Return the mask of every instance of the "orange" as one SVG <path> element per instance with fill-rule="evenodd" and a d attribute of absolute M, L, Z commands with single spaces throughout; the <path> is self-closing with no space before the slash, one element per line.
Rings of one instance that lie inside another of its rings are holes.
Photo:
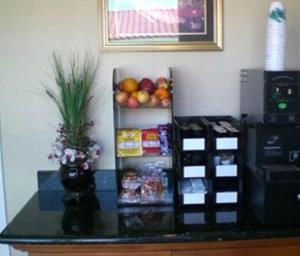
<path fill-rule="evenodd" d="M 135 91 L 131 93 L 131 97 L 133 97 L 137 99 L 137 97 L 138 91 Z"/>
<path fill-rule="evenodd" d="M 123 91 L 125 91 L 129 93 L 131 93 L 138 90 L 138 82 L 133 78 L 132 78 L 128 77 L 130 78 L 125 78 L 122 83 L 122 87 Z"/>
<path fill-rule="evenodd" d="M 154 94 L 161 100 L 167 98 L 169 99 L 170 98 L 170 94 L 169 91 L 163 88 L 158 88 L 156 89 Z"/>

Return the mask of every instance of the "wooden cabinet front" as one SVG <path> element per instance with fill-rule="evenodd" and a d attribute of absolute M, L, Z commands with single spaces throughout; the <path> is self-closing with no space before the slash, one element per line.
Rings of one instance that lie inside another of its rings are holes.
<path fill-rule="evenodd" d="M 95 245 L 97 244 L 89 245 L 85 244 L 71 245 L 34 245 L 26 244 L 13 245 L 18 250 L 28 252 L 30 256 L 264 256 L 268 255 L 275 256 L 300 256 L 300 237 L 298 238 L 269 239 L 261 240 L 248 240 L 221 242 L 177 243 L 145 244 L 127 244 Z"/>
<path fill-rule="evenodd" d="M 190 251 L 185 251 L 175 252 L 171 255 L 174 256 L 264 256 L 268 255 L 275 256 L 299 256 L 300 254 L 300 247 L 298 246 L 293 246 L 289 247 L 284 247 L 262 248 L 256 248 L 234 249 L 225 249 L 217 250 L 219 249 L 213 250 L 214 249 L 210 250 Z"/>
<path fill-rule="evenodd" d="M 72 256 L 115 256 L 170 256 L 172 255 L 171 252 L 144 252 L 132 253 L 128 252 L 122 253 L 123 252 L 115 253 L 84 253 L 80 252 L 58 253 L 44 252 L 42 253 L 30 253 L 29 256 Z"/>

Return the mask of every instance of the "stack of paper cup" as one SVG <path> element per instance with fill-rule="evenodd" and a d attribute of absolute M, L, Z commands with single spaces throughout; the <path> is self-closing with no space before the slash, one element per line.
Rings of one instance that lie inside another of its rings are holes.
<path fill-rule="evenodd" d="M 265 70 L 272 71 L 281 71 L 285 69 L 285 58 L 286 36 L 286 13 L 283 6 L 282 2 L 272 2 L 269 12 L 268 17 L 267 28 L 266 49 L 265 66 Z"/>

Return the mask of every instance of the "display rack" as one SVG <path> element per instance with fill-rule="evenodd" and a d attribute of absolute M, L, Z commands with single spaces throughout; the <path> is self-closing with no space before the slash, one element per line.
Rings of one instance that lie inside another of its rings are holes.
<path fill-rule="evenodd" d="M 134 156 L 135 155 L 127 156 L 121 156 L 118 152 L 118 146 L 117 135 L 119 130 L 126 129 L 144 129 L 155 128 L 161 125 L 165 125 L 169 124 L 171 131 L 173 118 L 173 76 L 172 69 L 168 68 L 164 74 L 160 74 L 161 77 L 165 77 L 167 79 L 169 87 L 168 88 L 170 95 L 170 103 L 167 107 L 160 104 L 154 107 L 151 107 L 147 104 L 142 104 L 136 107 L 132 108 L 118 104 L 115 99 L 115 95 L 119 90 L 119 84 L 123 79 L 132 75 L 133 74 L 129 71 L 118 69 L 113 69 L 113 93 L 114 115 L 115 147 L 115 164 L 117 172 L 117 181 L 120 195 L 122 188 L 122 176 L 125 170 L 136 170 L 147 163 L 160 162 L 164 162 L 164 173 L 163 184 L 166 191 L 164 199 L 160 201 L 147 203 L 144 202 L 130 203 L 119 202 L 119 205 L 127 206 L 128 205 L 132 206 L 147 205 L 159 205 L 172 204 L 174 195 L 173 194 L 173 160 L 172 137 L 169 138 L 170 150 L 169 154 L 159 153 L 147 155 L 145 154 Z M 157 77 L 148 76 L 154 80 L 159 77 Z M 134 77 L 139 81 L 142 77 Z M 143 73 L 143 77 L 148 75 Z M 173 134 L 170 132 L 169 137 Z"/>

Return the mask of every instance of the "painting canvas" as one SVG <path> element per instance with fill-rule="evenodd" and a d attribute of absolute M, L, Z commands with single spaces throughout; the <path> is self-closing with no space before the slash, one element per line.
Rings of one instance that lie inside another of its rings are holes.
<path fill-rule="evenodd" d="M 105 46 L 126 47 L 130 47 L 151 48 L 155 50 L 156 45 L 159 49 L 176 47 L 179 51 L 184 46 L 197 46 L 202 45 L 220 47 L 220 40 L 218 43 L 215 37 L 221 34 L 216 31 L 221 29 L 220 14 L 221 0 L 126 0 L 102 0 L 104 32 Z"/>

